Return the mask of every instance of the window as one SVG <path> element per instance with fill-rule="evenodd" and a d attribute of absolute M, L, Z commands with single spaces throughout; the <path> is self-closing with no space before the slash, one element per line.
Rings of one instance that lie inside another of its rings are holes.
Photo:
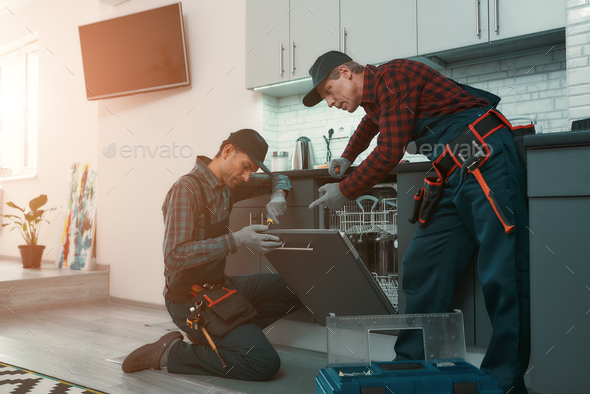
<path fill-rule="evenodd" d="M 38 102 L 38 70 L 39 66 L 38 41 L 34 41 L 16 47 L 13 45 L 11 50 L 0 52 L 0 168 L 12 170 L 12 176 L 35 174 L 37 165 L 37 136 Z M 8 172 L 4 171 L 1 175 L 6 176 Z"/>

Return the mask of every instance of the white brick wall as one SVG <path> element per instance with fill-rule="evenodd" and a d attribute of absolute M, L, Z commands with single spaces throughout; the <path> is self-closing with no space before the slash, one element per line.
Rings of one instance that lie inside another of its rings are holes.
<path fill-rule="evenodd" d="M 569 120 L 573 121 L 590 117 L 590 0 L 574 0 L 566 2 L 566 42 L 568 101 Z"/>
<path fill-rule="evenodd" d="M 489 91 L 502 99 L 498 108 L 509 119 L 524 116 L 531 117 L 537 121 L 538 132 L 556 132 L 570 130 L 571 124 L 568 118 L 568 108 L 574 103 L 578 104 L 581 112 L 590 105 L 590 67 L 566 71 L 566 49 L 557 50 L 553 49 L 544 53 L 456 68 L 441 71 L 442 74 L 459 82 Z M 324 163 L 326 159 L 326 144 L 322 136 L 328 136 L 328 129 L 343 127 L 347 138 L 333 140 L 330 144 L 332 158 L 339 157 L 343 151 L 350 135 L 365 113 L 361 107 L 353 114 L 333 108 L 328 108 L 324 101 L 313 108 L 305 108 L 301 102 L 303 94 L 279 99 L 265 96 L 263 108 L 263 136 L 269 140 L 270 151 L 287 151 L 289 155 L 289 164 L 295 140 L 302 135 L 311 138 L 316 164 Z M 587 42 L 581 46 L 577 52 L 580 59 L 587 58 L 590 53 L 590 46 Z M 570 90 L 569 103 L 568 96 L 567 78 L 576 78 L 580 83 Z M 376 138 L 370 146 L 357 160 L 357 164 L 369 154 L 376 143 Z M 513 124 L 523 124 L 527 122 L 518 121 Z"/>

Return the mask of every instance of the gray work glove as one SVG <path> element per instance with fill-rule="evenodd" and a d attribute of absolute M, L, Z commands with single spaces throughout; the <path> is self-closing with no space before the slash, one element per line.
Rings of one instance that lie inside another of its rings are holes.
<path fill-rule="evenodd" d="M 270 202 L 266 206 L 268 217 L 272 219 L 276 224 L 281 223 L 278 219 L 279 216 L 283 215 L 286 210 L 287 205 L 284 192 L 281 190 L 276 190 L 271 196 Z"/>
<path fill-rule="evenodd" d="M 310 204 L 309 208 L 312 209 L 321 204 L 324 204 L 327 208 L 335 210 L 340 209 L 349 199 L 342 194 L 339 187 L 339 183 L 331 183 L 322 186 L 318 189 L 320 193 L 324 192 L 324 195 Z"/>
<path fill-rule="evenodd" d="M 351 166 L 351 162 L 347 159 L 341 157 L 336 159 L 331 160 L 328 169 L 330 177 L 331 176 L 338 179 L 341 179 L 346 171 Z"/>
<path fill-rule="evenodd" d="M 265 254 L 273 250 L 282 245 L 280 238 L 274 235 L 260 233 L 269 229 L 269 227 L 265 225 L 252 225 L 243 228 L 243 229 L 233 233 L 235 241 L 238 247 L 242 246 L 246 246 L 252 251 L 257 251 Z"/>

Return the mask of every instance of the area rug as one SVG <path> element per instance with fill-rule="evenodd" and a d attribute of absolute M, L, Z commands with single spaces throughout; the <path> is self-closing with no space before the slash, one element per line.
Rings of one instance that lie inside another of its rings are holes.
<path fill-rule="evenodd" d="M 108 394 L 101 391 L 94 390 L 57 378 L 45 375 L 9 364 L 0 362 L 0 393 L 3 394 Z"/>

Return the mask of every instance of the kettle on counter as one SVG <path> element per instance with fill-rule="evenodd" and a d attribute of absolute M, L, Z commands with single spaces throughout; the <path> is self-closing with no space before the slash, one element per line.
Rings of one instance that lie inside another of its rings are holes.
<path fill-rule="evenodd" d="M 305 169 L 309 169 L 313 168 L 314 162 L 313 152 L 310 139 L 307 137 L 301 137 L 296 140 L 292 156 L 292 170 Z"/>

